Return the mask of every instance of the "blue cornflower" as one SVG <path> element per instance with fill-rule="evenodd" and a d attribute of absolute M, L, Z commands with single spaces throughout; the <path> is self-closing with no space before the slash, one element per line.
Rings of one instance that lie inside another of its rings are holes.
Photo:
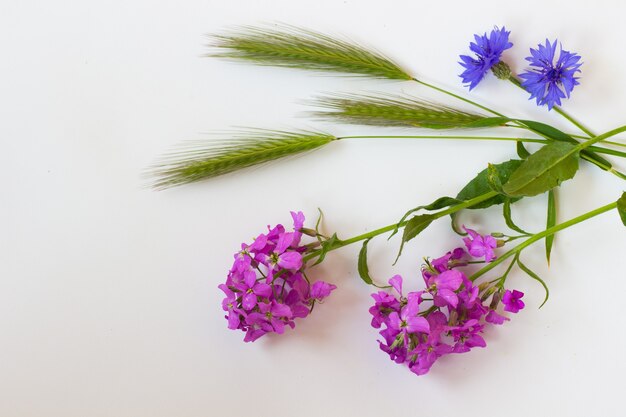
<path fill-rule="evenodd" d="M 460 55 L 462 62 L 459 62 L 465 69 L 461 75 L 463 83 L 469 83 L 469 89 L 471 90 L 481 81 L 484 76 L 492 67 L 500 62 L 500 58 L 504 50 L 511 48 L 513 45 L 509 40 L 510 31 L 508 31 L 503 27 L 502 29 L 494 28 L 488 37 L 486 33 L 482 36 L 474 35 L 475 41 L 470 43 L 470 48 L 476 55 L 476 59 L 466 55 Z"/>
<path fill-rule="evenodd" d="M 561 48 L 559 56 L 555 65 L 554 63 L 557 41 L 552 44 L 546 39 L 545 45 L 538 44 L 538 49 L 529 49 L 532 56 L 525 59 L 530 62 L 531 67 L 534 67 L 519 75 L 522 80 L 522 85 L 531 95 L 530 99 L 536 98 L 537 104 L 542 105 L 546 104 L 550 110 L 556 105 L 561 105 L 561 99 L 569 96 L 575 85 L 579 85 L 578 78 L 574 76 L 577 72 L 581 72 L 579 68 L 583 63 L 579 63 L 581 58 L 579 55 L 566 51 Z"/>

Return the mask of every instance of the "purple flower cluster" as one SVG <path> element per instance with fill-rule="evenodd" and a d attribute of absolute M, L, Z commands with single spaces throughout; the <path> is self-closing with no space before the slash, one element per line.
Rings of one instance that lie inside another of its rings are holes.
<path fill-rule="evenodd" d="M 282 224 L 272 228 L 268 227 L 268 233 L 259 235 L 251 244 L 242 244 L 240 251 L 235 254 L 235 260 L 228 274 L 226 283 L 218 286 L 226 294 L 221 306 L 227 313 L 228 328 L 235 330 L 239 329 L 245 332 L 244 342 L 251 342 L 270 332 L 282 334 L 286 325 L 295 327 L 294 319 L 307 317 L 316 301 L 320 301 L 327 297 L 336 286 L 323 281 L 317 281 L 311 285 L 303 270 L 303 257 L 309 247 L 300 244 L 302 234 L 301 230 L 305 219 L 302 212 L 291 212 L 294 224 L 294 231 L 287 232 Z"/>
<path fill-rule="evenodd" d="M 484 257 L 488 262 L 494 258 L 493 250 L 496 246 L 492 236 L 483 236 L 470 229 L 466 229 L 470 236 L 465 241 L 469 254 L 462 248 L 457 248 L 437 259 L 427 260 L 421 271 L 425 284 L 424 290 L 403 294 L 402 277 L 397 275 L 389 280 L 389 284 L 395 291 L 396 295 L 382 291 L 372 294 L 375 303 L 369 310 L 373 317 L 371 324 L 375 329 L 383 328 L 380 332 L 383 340 L 379 342 L 380 348 L 388 354 L 393 361 L 407 364 L 411 371 L 418 375 L 426 374 L 437 359 L 446 354 L 467 352 L 476 347 L 485 347 L 486 343 L 481 335 L 486 323 L 500 324 L 509 319 L 496 312 L 503 288 L 486 285 L 477 286 L 458 268 L 466 266 L 471 257 Z M 525 306 L 521 299 L 523 292 L 506 290 L 502 299 L 506 311 L 516 313 Z M 491 296 L 491 303 L 486 303 Z"/>

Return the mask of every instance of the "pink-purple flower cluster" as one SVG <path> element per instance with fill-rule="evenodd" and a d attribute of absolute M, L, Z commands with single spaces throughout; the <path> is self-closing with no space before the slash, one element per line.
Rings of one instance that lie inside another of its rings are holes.
<path fill-rule="evenodd" d="M 486 323 L 500 324 L 509 319 L 496 312 L 497 305 L 502 301 L 506 311 L 516 313 L 525 306 L 521 299 L 523 292 L 506 290 L 502 296 L 502 286 L 483 285 L 477 286 L 458 268 L 466 266 L 471 257 L 485 257 L 488 262 L 494 258 L 493 250 L 496 246 L 493 237 L 480 235 L 471 229 L 467 229 L 469 237 L 464 240 L 469 253 L 462 248 L 457 248 L 441 257 L 426 262 L 421 271 L 425 284 L 424 290 L 404 294 L 402 286 L 403 281 L 401 275 L 396 275 L 388 281 L 395 291 L 395 295 L 382 291 L 372 294 L 375 303 L 369 310 L 373 317 L 371 324 L 374 328 L 383 328 L 380 332 L 383 340 L 379 340 L 380 348 L 388 354 L 396 363 L 404 363 L 417 375 L 426 374 L 437 359 L 447 354 L 468 352 L 475 347 L 485 347 L 486 343 L 481 335 Z M 489 297 L 492 301 L 487 304 Z"/>
<path fill-rule="evenodd" d="M 286 325 L 295 327 L 294 319 L 307 317 L 316 301 L 320 301 L 327 297 L 336 286 L 323 281 L 317 281 L 311 285 L 303 270 L 303 258 L 309 247 L 300 244 L 302 236 L 301 230 L 305 219 L 302 212 L 291 212 L 294 224 L 294 230 L 289 232 L 280 224 L 272 228 L 268 227 L 268 233 L 259 235 L 251 244 L 242 243 L 241 250 L 235 254 L 235 260 L 225 283 L 218 286 L 227 295 L 222 302 L 229 328 L 234 330 L 239 329 L 246 332 L 244 341 L 251 342 L 270 332 L 282 334 Z"/>

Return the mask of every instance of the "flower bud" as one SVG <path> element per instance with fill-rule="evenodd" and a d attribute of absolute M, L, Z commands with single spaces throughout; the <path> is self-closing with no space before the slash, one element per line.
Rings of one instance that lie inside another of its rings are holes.
<path fill-rule="evenodd" d="M 500 288 L 493 296 L 490 306 L 490 309 L 495 310 L 497 307 L 502 297 L 503 293 L 502 288 Z"/>
<path fill-rule="evenodd" d="M 315 230 L 308 228 L 304 228 L 304 227 L 299 230 L 302 234 L 312 237 L 317 237 L 317 233 Z"/>
<path fill-rule="evenodd" d="M 481 300 L 484 301 L 497 291 L 497 288 L 493 286 L 492 286 L 488 288 L 487 289 L 483 295 L 481 296 Z M 489 284 L 488 282 L 487 284 Z"/>

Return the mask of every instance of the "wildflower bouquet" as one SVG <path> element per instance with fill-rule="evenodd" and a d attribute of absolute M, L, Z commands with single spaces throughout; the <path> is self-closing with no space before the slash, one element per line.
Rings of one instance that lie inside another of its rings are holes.
<path fill-rule="evenodd" d="M 548 40 L 529 51 L 528 69 L 516 75 L 502 58 L 503 52 L 513 46 L 504 27 L 475 37 L 469 46 L 472 55 L 460 55 L 461 79 L 471 92 L 490 73 L 515 85 L 538 104 L 568 120 L 581 134 L 566 133 L 546 123 L 509 116 L 462 96 L 420 80 L 383 55 L 346 40 L 290 26 L 271 27 L 247 27 L 215 37 L 211 56 L 265 65 L 416 83 L 442 94 L 451 101 L 461 101 L 475 108 L 475 113 L 401 94 L 334 94 L 317 97 L 310 103 L 322 109 L 313 113 L 314 117 L 350 124 L 402 127 L 421 130 L 419 135 L 389 136 L 339 136 L 317 131 L 286 131 L 255 129 L 237 132 L 228 140 L 189 145 L 166 156 L 153 170 L 156 188 L 165 188 L 207 179 L 349 139 L 368 138 L 384 140 L 390 138 L 514 141 L 518 159 L 489 163 L 457 193 L 408 210 L 402 218 L 373 231 L 349 238 L 320 232 L 321 212 L 314 226 L 306 226 L 303 212 L 292 212 L 293 230 L 277 224 L 237 250 L 225 282 L 218 286 L 225 294 L 223 305 L 229 329 L 244 331 L 245 342 L 252 342 L 269 333 L 281 333 L 312 312 L 315 305 L 331 295 L 336 286 L 324 281 L 312 282 L 306 271 L 323 261 L 331 251 L 357 243 L 361 246 L 356 266 L 363 283 L 379 288 L 372 294 L 371 325 L 380 331 L 379 346 L 392 360 L 405 365 L 418 376 L 427 373 L 438 357 L 486 346 L 482 333 L 486 325 L 499 325 L 510 319 L 505 313 L 516 313 L 524 308 L 523 293 L 507 287 L 507 278 L 515 266 L 545 288 L 544 304 L 550 295 L 546 283 L 521 260 L 524 248 L 544 239 L 546 259 L 550 260 L 554 237 L 559 231 L 606 212 L 616 210 L 626 226 L 626 194 L 598 208 L 557 224 L 555 188 L 575 176 L 583 160 L 622 181 L 626 178 L 606 157 L 624 158 L 626 144 L 608 139 L 626 130 L 625 125 L 597 135 L 559 107 L 579 83 L 581 57 Z M 368 243 L 377 236 L 400 234 L 399 258 L 405 245 L 440 218 L 451 217 L 451 229 L 463 237 L 443 255 L 425 259 L 420 272 L 424 284 L 421 290 L 404 293 L 402 276 L 396 274 L 382 287 L 371 278 L 367 261 Z M 512 206 L 521 199 L 537 196 L 548 193 L 546 230 L 530 234 L 512 220 Z M 456 222 L 460 210 L 478 210 L 501 204 L 503 217 L 511 233 L 482 234 Z M 519 128 L 533 137 L 472 135 L 472 130 Z M 464 130 L 465 135 L 442 135 L 445 129 Z M 523 143 L 542 144 L 536 152 L 530 153 Z M 501 270 L 495 268 L 506 262 Z"/>

